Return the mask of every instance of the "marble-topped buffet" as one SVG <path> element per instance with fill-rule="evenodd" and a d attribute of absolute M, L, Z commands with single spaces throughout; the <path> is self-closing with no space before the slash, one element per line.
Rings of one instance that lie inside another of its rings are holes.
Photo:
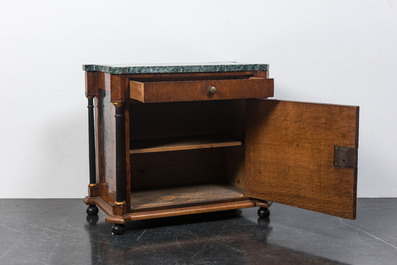
<path fill-rule="evenodd" d="M 358 131 L 358 107 L 294 102 L 266 99 L 274 95 L 274 81 L 268 75 L 269 66 L 264 64 L 214 63 L 210 64 L 139 65 L 84 65 L 83 69 L 86 73 L 86 95 L 88 99 L 89 119 L 90 182 L 88 195 L 84 200 L 88 206 L 86 214 L 97 215 L 99 206 L 108 216 L 106 221 L 114 224 L 111 231 L 115 234 L 123 234 L 125 222 L 137 220 L 254 207 L 259 207 L 258 215 L 268 219 L 270 202 L 276 202 L 351 219 L 355 219 L 356 197 Z"/>

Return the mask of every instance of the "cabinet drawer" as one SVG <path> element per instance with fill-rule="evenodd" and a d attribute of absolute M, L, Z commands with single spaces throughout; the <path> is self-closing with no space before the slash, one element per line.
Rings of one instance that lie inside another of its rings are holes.
<path fill-rule="evenodd" d="M 190 101 L 215 100 L 249 98 L 258 98 L 273 97 L 274 83 L 273 79 L 268 79 L 253 77 L 246 79 L 209 80 L 183 81 L 176 81 L 142 82 L 130 80 L 129 84 L 130 94 L 130 98 L 143 102 L 167 102 Z"/>

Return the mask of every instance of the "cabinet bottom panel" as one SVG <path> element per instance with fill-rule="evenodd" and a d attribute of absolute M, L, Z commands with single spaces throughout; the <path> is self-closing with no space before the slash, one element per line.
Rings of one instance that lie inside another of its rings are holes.
<path fill-rule="evenodd" d="M 206 185 L 195 185 L 172 188 L 154 189 L 138 191 L 133 191 L 131 194 L 131 205 L 132 211 L 147 209 L 151 208 L 168 207 L 191 204 L 204 203 L 229 200 L 236 200 L 244 198 L 244 195 L 241 190 L 231 185 L 213 184 L 208 184 Z"/>

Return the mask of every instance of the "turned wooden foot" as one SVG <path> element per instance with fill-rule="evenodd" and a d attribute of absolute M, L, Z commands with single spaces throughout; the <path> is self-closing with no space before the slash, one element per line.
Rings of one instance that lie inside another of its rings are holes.
<path fill-rule="evenodd" d="M 268 218 L 270 215 L 270 213 L 269 209 L 264 207 L 260 207 L 258 210 L 258 212 L 257 212 L 259 217 L 264 218 Z"/>
<path fill-rule="evenodd" d="M 87 215 L 91 216 L 99 214 L 98 213 L 98 209 L 96 205 L 92 204 L 91 204 L 87 207 L 86 211 Z"/>
<path fill-rule="evenodd" d="M 121 224 L 114 224 L 111 229 L 113 235 L 120 235 L 124 234 L 125 230 L 125 226 Z"/>

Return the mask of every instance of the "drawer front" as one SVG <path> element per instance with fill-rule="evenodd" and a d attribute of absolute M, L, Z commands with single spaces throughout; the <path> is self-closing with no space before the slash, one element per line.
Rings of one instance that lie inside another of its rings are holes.
<path fill-rule="evenodd" d="M 251 98 L 264 98 L 273 96 L 274 84 L 273 79 L 255 78 L 251 78 L 247 79 L 212 80 L 182 81 L 148 82 L 129 81 L 130 94 L 130 98 L 143 102 L 167 102 L 190 101 L 215 100 Z"/>

